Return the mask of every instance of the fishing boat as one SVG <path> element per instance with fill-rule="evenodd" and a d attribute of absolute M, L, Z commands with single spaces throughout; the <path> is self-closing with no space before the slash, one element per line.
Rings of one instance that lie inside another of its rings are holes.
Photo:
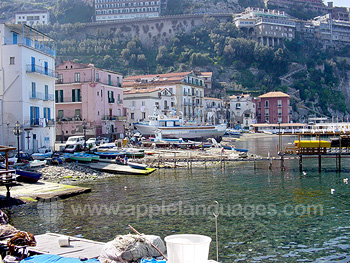
<path fill-rule="evenodd" d="M 31 183 L 35 183 L 41 178 L 42 174 L 42 173 L 36 171 L 24 170 L 20 169 L 16 169 L 16 176 L 17 174 L 16 180 L 18 181 Z"/>
<path fill-rule="evenodd" d="M 155 113 L 151 116 L 149 116 L 149 122 L 142 122 L 134 123 L 135 128 L 144 136 L 153 136 L 159 131 L 161 134 L 162 138 L 189 139 L 220 138 L 224 135 L 226 130 L 227 126 L 226 124 L 213 125 L 185 125 L 182 118 L 176 117 L 177 116 L 171 117 L 157 114 L 155 110 Z"/>
<path fill-rule="evenodd" d="M 80 153 L 76 153 L 70 156 L 70 158 L 71 160 L 81 162 L 91 162 L 92 160 L 92 156 L 87 154 Z"/>
<path fill-rule="evenodd" d="M 147 165 L 138 163 L 129 162 L 127 163 L 131 168 L 145 170 L 147 167 Z"/>
<path fill-rule="evenodd" d="M 40 153 L 35 153 L 31 155 L 34 160 L 45 160 L 47 158 L 51 157 L 53 153 L 51 150 L 50 152 L 42 153 L 38 152 Z"/>
<path fill-rule="evenodd" d="M 94 154 L 98 156 L 103 159 L 114 159 L 118 156 L 124 156 L 124 153 L 116 152 L 110 152 L 106 151 L 104 152 L 95 152 Z"/>
<path fill-rule="evenodd" d="M 34 161 L 30 161 L 29 164 L 30 168 L 43 166 L 46 165 L 47 161 L 45 160 L 32 160 Z"/>

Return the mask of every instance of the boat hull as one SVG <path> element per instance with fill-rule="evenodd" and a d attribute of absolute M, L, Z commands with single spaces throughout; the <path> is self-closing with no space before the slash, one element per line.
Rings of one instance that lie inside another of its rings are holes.
<path fill-rule="evenodd" d="M 42 174 L 42 173 L 30 171 L 20 170 L 21 169 L 16 169 L 16 176 L 17 174 L 16 180 L 18 181 L 31 183 L 35 183 L 41 178 Z"/>
<path fill-rule="evenodd" d="M 187 126 L 165 127 L 161 127 L 153 126 L 145 124 L 134 124 L 137 130 L 144 136 L 155 135 L 156 130 L 159 129 L 162 135 L 162 138 L 183 139 L 198 139 L 213 138 L 222 137 L 225 133 L 226 128 L 226 124 L 217 125 L 213 126 Z"/>

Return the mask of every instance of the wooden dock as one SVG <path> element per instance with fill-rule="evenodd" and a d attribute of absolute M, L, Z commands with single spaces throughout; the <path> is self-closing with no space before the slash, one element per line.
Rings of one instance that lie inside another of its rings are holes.
<path fill-rule="evenodd" d="M 90 168 L 105 172 L 112 173 L 124 174 L 139 175 L 148 175 L 155 171 L 157 169 L 155 168 L 137 169 L 131 168 L 131 167 L 127 165 L 123 165 L 107 163 L 94 163 L 89 165 Z"/>
<path fill-rule="evenodd" d="M 35 235 L 35 238 L 38 244 L 34 247 L 27 247 L 28 251 L 33 252 L 37 254 L 52 254 L 61 256 L 65 257 L 82 258 L 96 258 L 99 256 L 102 249 L 105 243 L 76 237 L 71 237 L 63 235 L 52 233 L 46 233 L 41 235 Z M 70 245 L 62 248 L 59 244 L 59 239 L 70 239 Z"/>

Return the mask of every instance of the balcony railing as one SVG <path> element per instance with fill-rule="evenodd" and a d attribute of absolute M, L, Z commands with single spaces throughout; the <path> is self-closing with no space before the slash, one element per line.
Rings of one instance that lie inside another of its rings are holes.
<path fill-rule="evenodd" d="M 43 100 L 44 98 L 43 93 L 39 92 L 35 92 L 31 91 L 29 93 L 29 98 L 32 99 Z"/>
<path fill-rule="evenodd" d="M 122 121 L 126 121 L 126 116 L 119 116 L 111 115 L 113 116 L 107 115 L 106 115 L 102 117 L 102 120 L 109 120 Z"/>
<path fill-rule="evenodd" d="M 69 103 L 73 102 L 80 103 L 81 101 L 81 96 L 77 98 L 76 97 L 74 101 L 73 101 L 72 97 L 65 97 L 64 96 L 63 101 L 59 99 L 55 101 L 57 102 L 55 103 Z"/>
<path fill-rule="evenodd" d="M 34 64 L 27 64 L 26 67 L 26 72 L 32 73 L 36 73 L 44 75 L 51 77 L 57 78 L 57 75 L 54 70 L 46 68 L 45 67 Z"/>
<path fill-rule="evenodd" d="M 54 99 L 54 95 L 52 94 L 44 94 L 43 100 L 48 101 L 53 101 Z"/>

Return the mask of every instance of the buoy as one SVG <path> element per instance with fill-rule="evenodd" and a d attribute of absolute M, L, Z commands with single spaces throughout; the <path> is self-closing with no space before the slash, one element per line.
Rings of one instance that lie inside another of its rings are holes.
<path fill-rule="evenodd" d="M 304 170 L 303 173 L 304 176 L 307 175 L 307 174 Z"/>
<path fill-rule="evenodd" d="M 336 189 L 331 189 L 331 194 L 334 194 L 335 190 Z"/>
<path fill-rule="evenodd" d="M 343 179 L 343 182 L 346 184 L 348 184 L 348 178 Z"/>

